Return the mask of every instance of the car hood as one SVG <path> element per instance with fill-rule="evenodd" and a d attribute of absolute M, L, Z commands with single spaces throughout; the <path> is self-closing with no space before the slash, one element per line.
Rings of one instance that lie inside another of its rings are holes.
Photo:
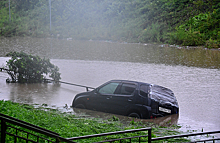
<path fill-rule="evenodd" d="M 149 97 L 157 102 L 158 102 L 162 105 L 169 105 L 174 106 L 178 108 L 179 108 L 177 100 L 175 96 L 174 95 L 173 91 L 167 88 L 157 85 L 151 84 L 150 87 Z"/>
<path fill-rule="evenodd" d="M 75 98 L 84 97 L 90 96 L 91 92 L 91 91 L 87 92 L 83 92 L 76 95 Z"/>

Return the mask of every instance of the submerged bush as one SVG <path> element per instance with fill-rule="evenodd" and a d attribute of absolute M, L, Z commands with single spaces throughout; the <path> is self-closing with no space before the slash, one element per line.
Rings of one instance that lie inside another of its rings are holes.
<path fill-rule="evenodd" d="M 11 52 L 6 55 L 7 56 L 11 56 L 11 58 L 9 61 L 8 60 L 6 65 L 8 69 L 8 73 L 11 77 L 11 82 L 8 78 L 6 81 L 9 82 L 28 83 L 40 83 L 44 81 L 45 79 L 44 75 L 50 74 L 49 77 L 51 77 L 53 80 L 58 81 L 62 78 L 60 78 L 59 68 L 56 66 L 52 64 L 51 64 L 49 59 L 42 59 L 38 56 L 29 55 L 23 52 Z"/>

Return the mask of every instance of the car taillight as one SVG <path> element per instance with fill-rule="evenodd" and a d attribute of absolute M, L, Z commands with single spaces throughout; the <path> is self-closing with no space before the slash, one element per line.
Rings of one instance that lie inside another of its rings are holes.
<path fill-rule="evenodd" d="M 152 118 L 156 119 L 156 116 L 150 116 L 150 119 L 154 119 Z"/>

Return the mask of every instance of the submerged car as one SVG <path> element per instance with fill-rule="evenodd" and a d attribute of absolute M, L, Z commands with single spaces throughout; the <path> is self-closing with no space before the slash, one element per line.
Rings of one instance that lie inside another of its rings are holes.
<path fill-rule="evenodd" d="M 178 114 L 179 110 L 178 103 L 174 94 L 170 89 L 157 85 L 146 83 L 134 81 L 120 80 L 112 80 L 108 82 L 91 91 L 80 93 L 75 96 L 72 103 L 72 107 L 99 111 L 122 115 L 131 117 L 147 119 L 152 118 L 160 117 L 173 114 Z"/>

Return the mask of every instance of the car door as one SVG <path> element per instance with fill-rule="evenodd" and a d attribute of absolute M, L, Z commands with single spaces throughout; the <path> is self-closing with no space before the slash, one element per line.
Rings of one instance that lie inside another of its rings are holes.
<path fill-rule="evenodd" d="M 117 90 L 115 95 L 113 96 L 112 97 L 110 101 L 109 108 L 111 108 L 111 112 L 117 114 L 125 115 L 127 110 L 129 107 L 129 106 L 133 105 L 135 101 L 134 94 L 136 90 L 137 86 L 137 84 L 132 82 L 122 82 Z"/>
<path fill-rule="evenodd" d="M 91 103 L 95 110 L 99 111 L 108 112 L 112 112 L 110 111 L 111 109 L 109 108 L 111 103 L 110 102 L 112 98 L 113 95 L 114 97 L 115 92 L 118 87 L 120 83 L 121 82 L 110 82 L 98 88 L 92 97 L 92 101 Z"/>
<path fill-rule="evenodd" d="M 141 98 L 137 98 L 139 99 L 135 102 L 138 104 L 147 105 L 145 106 L 149 105 L 148 101 L 149 103 L 148 99 L 149 89 L 149 85 L 147 84 L 141 84 L 140 86 L 139 93 L 139 97 Z"/>

